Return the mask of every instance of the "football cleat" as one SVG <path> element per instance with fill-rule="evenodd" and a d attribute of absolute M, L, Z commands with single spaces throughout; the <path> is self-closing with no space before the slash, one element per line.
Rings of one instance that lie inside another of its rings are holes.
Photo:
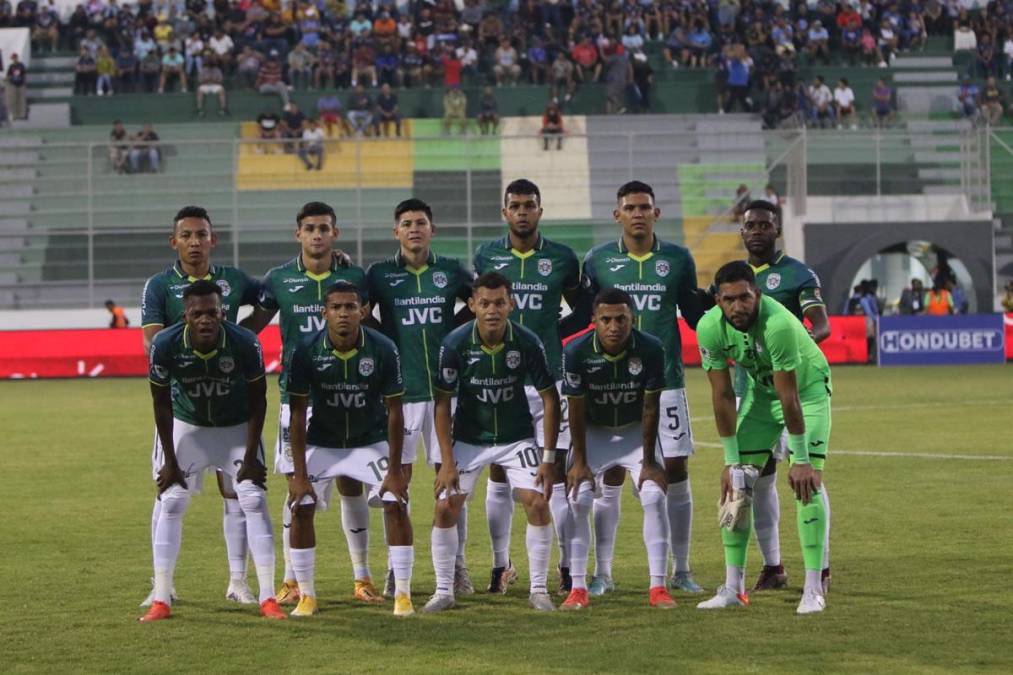
<path fill-rule="evenodd" d="M 391 599 L 395 597 L 396 589 L 394 573 L 392 569 L 387 571 L 383 593 L 384 598 Z"/>
<path fill-rule="evenodd" d="M 152 622 L 167 619 L 171 617 L 171 610 L 168 604 L 156 600 L 152 602 L 151 606 L 145 615 L 139 618 L 139 622 Z"/>
<path fill-rule="evenodd" d="M 540 611 L 555 611 L 555 607 L 550 596 L 547 592 L 534 592 L 529 594 L 529 606 L 534 609 Z"/>
<path fill-rule="evenodd" d="M 732 589 L 722 585 L 717 591 L 714 597 L 709 600 L 701 602 L 696 607 L 700 609 L 720 609 L 749 606 L 749 597 L 744 593 L 738 593 Z"/>
<path fill-rule="evenodd" d="M 656 586 L 649 589 L 649 606 L 661 609 L 671 609 L 676 607 L 676 603 L 669 593 L 665 586 Z"/>
<path fill-rule="evenodd" d="M 288 618 L 279 605 L 275 598 L 269 598 L 260 604 L 260 615 L 263 617 L 276 620 L 284 620 Z"/>
<path fill-rule="evenodd" d="M 588 608 L 590 603 L 587 589 L 579 589 L 575 588 L 570 591 L 568 596 L 559 609 L 565 611 L 573 611 Z"/>
<path fill-rule="evenodd" d="M 558 566 L 559 578 L 558 593 L 563 596 L 567 596 L 572 589 L 572 579 L 570 574 L 569 567 Z"/>
<path fill-rule="evenodd" d="M 819 593 L 812 591 L 806 591 L 803 595 L 800 603 L 797 608 L 796 613 L 800 615 L 816 613 L 824 611 L 826 604 L 825 598 Z"/>
<path fill-rule="evenodd" d="M 240 580 L 235 580 L 231 581 L 228 588 L 225 596 L 226 600 L 242 604 L 258 604 L 256 599 L 252 593 L 245 579 Z"/>
<path fill-rule="evenodd" d="M 422 610 L 427 613 L 438 613 L 452 608 L 456 606 L 455 596 L 451 595 L 437 593 L 432 596 Z"/>
<path fill-rule="evenodd" d="M 282 586 L 276 594 L 275 599 L 280 605 L 293 605 L 297 604 L 300 598 L 300 594 L 298 584 L 295 580 L 285 580 Z"/>
<path fill-rule="evenodd" d="M 615 590 L 615 585 L 611 577 L 602 575 L 593 575 L 587 590 L 591 596 L 601 596 L 607 593 Z"/>
<path fill-rule="evenodd" d="M 154 600 L 154 580 L 152 577 L 151 581 L 152 589 L 146 597 L 139 606 L 144 607 L 150 607 Z M 170 595 L 171 602 L 175 602 L 178 600 L 177 595 L 175 588 L 172 588 Z"/>
<path fill-rule="evenodd" d="M 354 581 L 354 597 L 361 602 L 373 604 L 382 604 L 383 598 L 378 592 L 372 583 L 370 578 L 367 577 L 362 579 L 358 579 Z"/>
<path fill-rule="evenodd" d="M 308 617 L 314 615 L 319 611 L 315 597 L 307 595 L 302 595 L 299 600 L 298 604 L 289 615 L 296 617 Z"/>
<path fill-rule="evenodd" d="M 487 589 L 488 593 L 506 594 L 509 586 L 515 582 L 519 575 L 510 560 L 506 567 L 501 567 L 493 568 L 489 585 Z"/>
<path fill-rule="evenodd" d="M 702 593 L 704 590 L 694 579 L 691 571 L 674 572 L 669 582 L 669 587 L 674 590 L 677 590 L 688 593 Z"/>
<path fill-rule="evenodd" d="M 784 589 L 787 585 L 788 577 L 784 570 L 783 565 L 781 564 L 774 566 L 770 566 L 764 565 L 757 581 L 751 591 L 775 590 Z"/>
<path fill-rule="evenodd" d="M 396 593 L 394 599 L 394 608 L 393 612 L 394 616 L 405 617 L 413 615 L 415 612 L 410 595 L 403 593 Z"/>
<path fill-rule="evenodd" d="M 830 569 L 831 568 L 827 567 L 822 570 L 821 575 L 821 581 L 824 599 L 828 595 L 829 589 L 831 582 L 831 574 Z"/>
<path fill-rule="evenodd" d="M 470 574 L 468 568 L 464 566 L 455 567 L 454 582 L 454 589 L 455 595 L 470 595 L 475 593 L 475 589 L 470 578 Z"/>

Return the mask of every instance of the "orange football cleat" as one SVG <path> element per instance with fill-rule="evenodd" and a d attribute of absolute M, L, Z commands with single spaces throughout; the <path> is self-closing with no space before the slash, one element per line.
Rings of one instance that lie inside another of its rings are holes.
<path fill-rule="evenodd" d="M 269 598 L 260 604 L 260 613 L 262 617 L 278 620 L 283 620 L 287 618 L 287 616 L 280 606 L 275 598 Z"/>
<path fill-rule="evenodd" d="M 676 603 L 664 586 L 651 587 L 649 593 L 649 603 L 651 607 L 663 609 L 671 609 L 676 607 Z"/>
<path fill-rule="evenodd" d="M 559 609 L 563 611 L 571 611 L 583 609 L 589 607 L 589 599 L 588 590 L 585 588 L 582 589 L 574 588 L 570 592 L 565 601 L 560 605 Z"/>
<path fill-rule="evenodd" d="M 167 619 L 171 617 L 171 609 L 169 605 L 163 602 L 155 600 L 152 603 L 147 613 L 143 616 L 139 618 L 139 622 L 152 622 Z"/>

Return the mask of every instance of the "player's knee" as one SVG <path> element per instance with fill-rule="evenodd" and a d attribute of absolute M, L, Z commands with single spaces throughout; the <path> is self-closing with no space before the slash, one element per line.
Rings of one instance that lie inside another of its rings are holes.
<path fill-rule="evenodd" d="M 662 503 L 666 498 L 665 492 L 653 481 L 647 479 L 640 488 L 639 493 L 641 504 L 645 507 Z"/>
<path fill-rule="evenodd" d="M 688 466 L 686 457 L 665 458 L 665 472 L 668 483 L 679 483 L 688 479 Z"/>
<path fill-rule="evenodd" d="M 262 512 L 266 512 L 267 506 L 266 490 L 256 485 L 250 481 L 244 481 L 236 486 L 236 491 L 240 508 L 246 513 Z"/>
<path fill-rule="evenodd" d="M 292 510 L 292 518 L 294 522 L 297 521 L 303 524 L 307 524 L 312 522 L 316 511 L 316 505 L 311 503 L 312 504 L 301 504 Z"/>
<path fill-rule="evenodd" d="M 162 513 L 169 517 L 181 517 L 186 510 L 190 500 L 190 491 L 179 485 L 172 485 L 161 494 L 162 508 Z"/>
<path fill-rule="evenodd" d="M 506 473 L 502 466 L 495 464 L 491 464 L 489 472 L 489 480 L 496 483 L 507 483 L 508 481 Z"/>
<path fill-rule="evenodd" d="M 451 498 L 446 497 L 437 500 L 434 511 L 434 517 L 437 524 L 441 527 L 448 527 L 456 524 L 460 511 L 460 506 Z"/>
<path fill-rule="evenodd" d="M 363 485 L 361 482 L 354 479 L 343 476 L 337 478 L 337 487 L 339 495 L 346 497 L 360 497 L 363 493 Z"/>

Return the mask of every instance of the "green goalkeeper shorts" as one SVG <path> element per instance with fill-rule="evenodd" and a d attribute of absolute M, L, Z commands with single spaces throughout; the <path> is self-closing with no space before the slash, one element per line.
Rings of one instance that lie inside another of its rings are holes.
<path fill-rule="evenodd" d="M 785 427 L 780 400 L 754 397 L 751 392 L 742 400 L 737 419 L 737 438 L 742 462 L 762 466 L 767 462 Z M 822 471 L 827 456 L 831 426 L 831 413 L 830 398 L 827 394 L 804 397 L 801 402 L 806 431 L 806 440 L 811 464 L 814 469 Z M 790 457 L 790 462 L 794 463 L 794 457 Z"/>

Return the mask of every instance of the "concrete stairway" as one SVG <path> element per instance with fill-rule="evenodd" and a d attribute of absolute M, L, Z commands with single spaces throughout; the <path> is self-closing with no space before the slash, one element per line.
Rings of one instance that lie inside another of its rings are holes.
<path fill-rule="evenodd" d="M 958 86 L 958 70 L 953 66 L 951 57 L 941 56 L 915 56 L 903 55 L 896 58 L 891 65 L 896 69 L 893 79 L 897 89 L 898 110 L 908 115 L 919 115 L 952 112 L 954 108 L 956 90 Z"/>

